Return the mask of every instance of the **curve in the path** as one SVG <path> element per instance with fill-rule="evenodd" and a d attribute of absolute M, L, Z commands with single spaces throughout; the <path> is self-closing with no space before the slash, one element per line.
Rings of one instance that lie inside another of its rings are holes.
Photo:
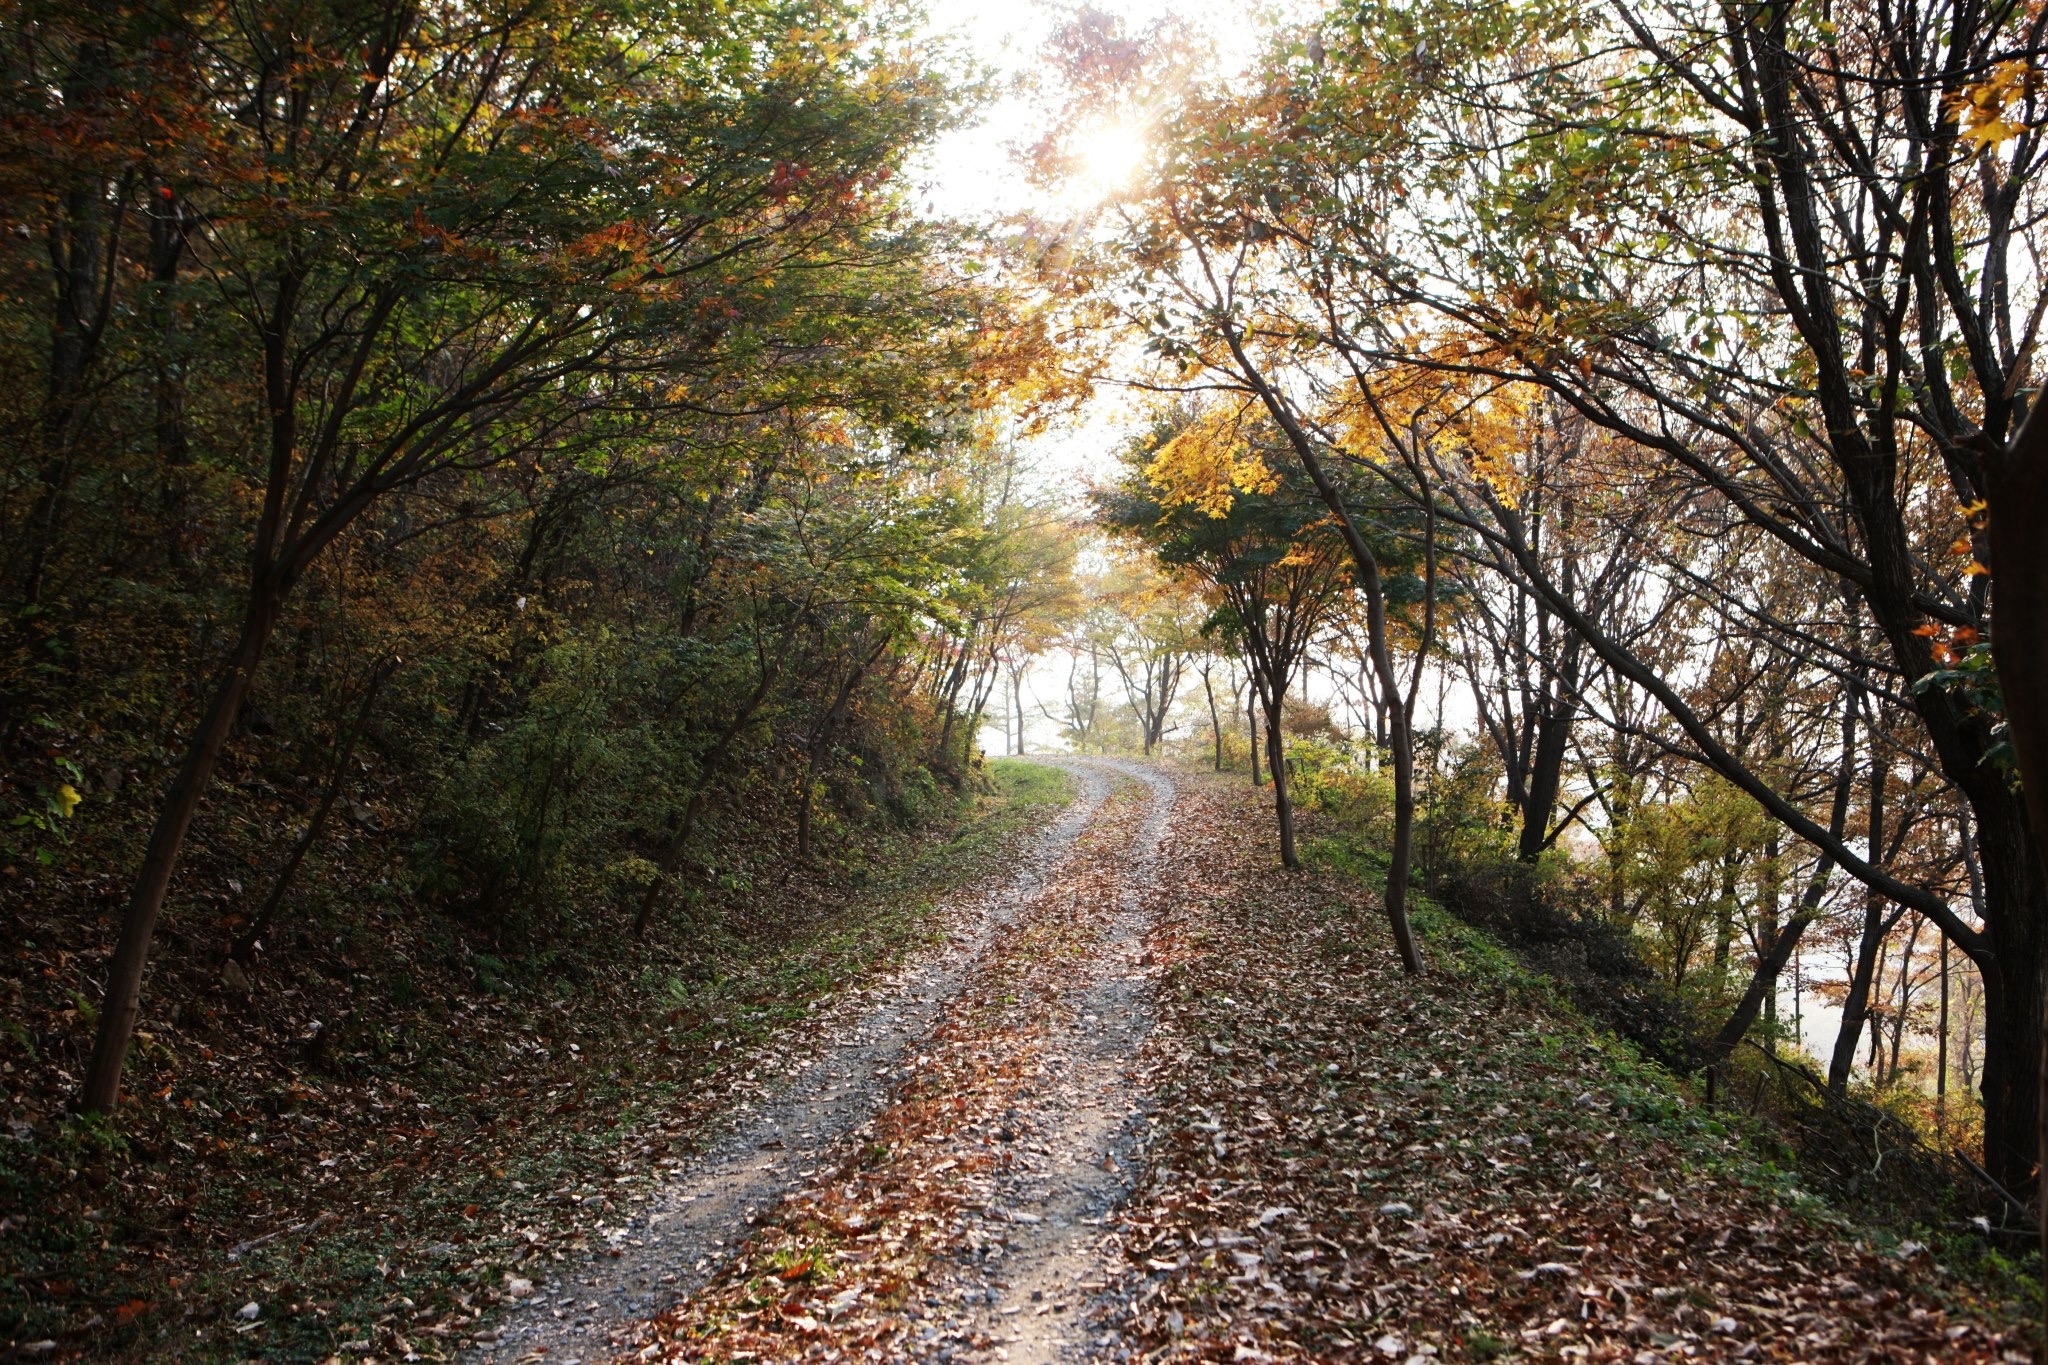
<path fill-rule="evenodd" d="M 621 1255 L 604 1254 L 555 1274 L 465 1357 L 473 1363 L 540 1358 L 552 1365 L 588 1365 L 611 1358 L 613 1333 L 660 1310 L 698 1285 L 745 1235 L 747 1217 L 768 1208 L 820 1162 L 833 1143 L 874 1115 L 907 1043 L 929 1032 L 942 1006 L 957 993 L 997 931 L 1037 896 L 1067 857 L 1110 789 L 1110 781 L 1094 764 L 1062 763 L 1076 778 L 1076 797 L 1059 819 L 1036 840 L 1015 875 L 977 901 L 960 900 L 949 940 L 903 969 L 883 989 L 883 998 L 845 1026 L 810 1067 L 741 1120 L 678 1177 L 653 1192 L 648 1211 L 613 1246 Z"/>

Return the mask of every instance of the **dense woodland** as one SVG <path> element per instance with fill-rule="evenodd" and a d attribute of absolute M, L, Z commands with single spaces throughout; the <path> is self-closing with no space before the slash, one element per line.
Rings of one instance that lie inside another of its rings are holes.
<path fill-rule="evenodd" d="M 953 93 L 860 36 L 855 12 L 765 5 L 750 11 L 277 9 L 233 15 L 151 9 L 14 15 L 9 125 L 11 372 L 43 378 L 8 395 L 6 722 L 10 899 L 29 919 L 62 894 L 119 904 L 123 929 L 82 1104 L 112 1108 L 153 924 L 179 878 L 231 875 L 224 924 L 245 964 L 290 937 L 297 875 L 332 824 L 403 828 L 406 891 L 506 945 L 575 904 L 618 906 L 635 934 L 703 874 L 714 825 L 744 805 L 788 827 L 801 857 L 840 819 L 913 817 L 940 778 L 956 782 L 1039 547 L 984 414 L 1028 368 L 1032 332 L 946 229 L 910 220 L 890 183 L 905 153 L 949 117 Z"/>
<path fill-rule="evenodd" d="M 943 816 L 975 768 L 974 723 L 1029 604 L 1062 563 L 998 438 L 1025 421 L 1043 338 L 1022 304 L 983 278 L 984 247 L 905 209 L 903 159 L 961 112 L 964 95 L 899 48 L 889 17 L 848 6 L 314 6 L 18 6 L 5 16 L 5 457 L 0 459 L 0 850 L 13 1122 L 56 1134 L 68 1110 L 111 1115 L 179 1102 L 122 1087 L 137 1040 L 262 1036 L 264 1051 L 334 1065 L 390 1037 L 401 998 L 351 1006 L 350 972 L 446 954 L 458 980 L 494 982 L 523 962 L 619 961 L 796 864 L 859 871 L 870 835 Z M 257 1023 L 236 1009 L 266 978 L 289 1002 Z M 12 1164 L 11 1205 L 39 1199 L 34 1160 Z"/>
<path fill-rule="evenodd" d="M 1875 1104 L 2006 1218 L 2039 1206 L 2048 821 L 2048 426 L 2026 419 L 2039 379 L 2048 10 L 2024 4 L 1334 4 L 1226 72 L 1192 27 L 1074 13 L 1047 54 L 1033 176 L 1057 186 L 1105 126 L 1143 142 L 1137 170 L 1087 211 L 969 227 L 918 213 L 911 168 L 986 93 L 906 9 L 829 0 L 485 5 L 308 2 L 253 6 L 13 4 L 0 19 L 0 349 L 0 912 L 13 1198 L 165 1155 L 143 1141 L 180 1047 L 241 1045 L 317 1074 L 376 1052 L 390 997 L 258 1011 L 265 986 L 393 973 L 430 951 L 488 988 L 572 992 L 579 972 L 774 921 L 791 876 L 852 883 L 984 788 L 982 751 L 1061 743 L 1238 770 L 1271 789 L 1276 877 L 1310 858 L 1295 809 L 1369 848 L 1405 971 L 1431 971 L 1406 909 L 1422 894 L 1587 978 L 1621 1030 L 1712 1095 L 1743 1077 L 1807 1068 L 1816 1105 Z M 1032 469 L 1033 442 L 1067 410 L 1114 389 L 1143 411 L 1075 496 Z M 1831 1038 L 1787 1019 L 1786 993 L 1827 1004 Z"/>

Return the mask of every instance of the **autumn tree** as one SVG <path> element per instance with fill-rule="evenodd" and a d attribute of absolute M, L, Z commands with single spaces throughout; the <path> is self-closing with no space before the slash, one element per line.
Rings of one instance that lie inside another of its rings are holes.
<path fill-rule="evenodd" d="M 1103 643 L 1104 652 L 1123 689 L 1128 706 L 1137 720 L 1141 751 L 1149 758 L 1166 735 L 1168 718 L 1182 690 L 1186 674 L 1201 645 L 1201 629 L 1210 612 L 1188 586 L 1163 574 L 1142 559 L 1113 564 L 1105 584 L 1107 603 L 1115 624 Z"/>
<path fill-rule="evenodd" d="M 1302 482 L 1277 473 L 1254 443 L 1262 424 L 1241 411 L 1220 409 L 1187 415 L 1163 425 L 1125 453 L 1126 475 L 1118 484 L 1097 494 L 1098 514 L 1106 526 L 1152 549 L 1164 566 L 1200 578 L 1229 614 L 1256 688 L 1261 708 L 1283 866 L 1299 867 L 1284 755 L 1283 714 L 1289 690 L 1317 631 L 1350 588 L 1346 562 L 1318 504 L 1304 500 Z"/>
<path fill-rule="evenodd" d="M 1899 692 L 1953 799 L 1968 805 L 1984 887 L 1982 928 L 1957 913 L 1943 887 L 1898 877 L 1832 829 L 1820 794 L 1788 793 L 1732 748 L 1654 657 L 1605 631 L 1533 545 L 1526 510 L 1470 456 L 1431 444 L 1421 464 L 1364 459 L 1420 505 L 1439 506 L 1451 483 L 1465 490 L 1459 530 L 1500 549 L 1524 583 L 1610 673 L 1657 702 L 1688 749 L 1846 874 L 1939 925 L 1985 975 L 1987 1164 L 2002 1182 L 2028 1184 L 2035 1164 L 2044 881 L 2023 801 L 2001 769 L 2001 712 L 1986 687 L 1991 599 L 1982 581 L 1983 442 L 2006 442 L 2024 406 L 2038 286 L 2014 268 L 2033 244 L 2038 157 L 2028 19 L 2017 10 L 1915 13 L 1703 10 L 1627 4 L 1610 11 L 1544 3 L 1514 9 L 1367 7 L 1281 34 L 1251 82 L 1207 84 L 1169 53 L 1148 93 L 1161 144 L 1144 185 L 1111 210 L 1124 228 L 1111 258 L 1135 260 L 1149 286 L 1125 317 L 1177 371 L 1251 387 L 1325 464 L 1347 449 L 1341 413 L 1383 408 L 1391 444 L 1403 440 L 1395 396 L 1419 367 L 1468 392 L 1531 385 L 1633 454 L 1640 483 L 1681 485 L 1856 596 L 1872 629 L 1882 685 Z"/>
<path fill-rule="evenodd" d="M 877 52 L 802 36 L 858 23 L 832 8 L 766 4 L 719 13 L 323 7 L 319 3 L 228 14 L 123 9 L 24 24 L 10 77 L 15 152 L 51 143 L 92 149 L 47 176 L 11 154 L 15 206 L 59 247 L 51 268 L 24 267 L 46 329 L 10 339 L 47 379 L 29 485 L 6 503 L 11 660 L 45 647 L 58 583 L 76 583 L 77 538 L 108 503 L 82 433 L 145 412 L 164 486 L 187 484 L 186 465 L 249 489 L 236 511 L 250 548 L 227 640 L 135 877 L 80 1104 L 113 1106 L 153 930 L 193 820 L 283 615 L 324 556 L 394 498 L 472 518 L 497 511 L 484 478 L 503 468 L 609 462 L 626 449 L 656 452 L 708 413 L 772 410 L 870 363 L 939 379 L 928 357 L 871 345 L 894 316 L 884 299 L 935 295 L 886 183 L 905 150 L 938 124 L 950 98 L 935 77 Z M 35 704 L 10 669 L 10 712 Z"/>

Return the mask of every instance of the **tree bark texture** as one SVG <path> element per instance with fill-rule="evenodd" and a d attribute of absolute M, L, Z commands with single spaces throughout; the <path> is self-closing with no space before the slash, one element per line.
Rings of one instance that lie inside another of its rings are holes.
<path fill-rule="evenodd" d="M 282 595 L 264 586 L 254 592 L 237 645 L 215 681 L 212 696 L 160 808 L 123 920 L 121 933 L 109 962 L 95 1041 L 78 1101 L 82 1112 L 111 1114 L 118 1103 L 122 1073 L 139 1017 L 140 994 L 154 932 L 183 845 L 278 617 Z"/>

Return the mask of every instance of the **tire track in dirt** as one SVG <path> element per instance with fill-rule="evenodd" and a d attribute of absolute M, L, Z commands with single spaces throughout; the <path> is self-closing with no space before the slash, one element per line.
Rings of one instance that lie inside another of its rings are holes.
<path fill-rule="evenodd" d="M 1076 781 L 1075 799 L 1004 880 L 989 879 L 958 895 L 947 913 L 955 920 L 946 940 L 877 986 L 823 1012 L 814 1027 L 822 1049 L 804 1070 L 778 1093 L 737 1113 L 735 1125 L 673 1180 L 652 1193 L 647 1212 L 619 1229 L 608 1250 L 558 1272 L 515 1303 L 508 1320 L 485 1332 L 464 1359 L 473 1362 L 544 1360 L 550 1365 L 589 1365 L 612 1358 L 618 1333 L 703 1283 L 745 1237 L 748 1223 L 817 1169 L 831 1148 L 878 1111 L 910 1043 L 925 1036 L 1000 934 L 1054 882 L 1111 789 L 1107 777 L 1089 765 L 1064 765 Z"/>
<path fill-rule="evenodd" d="M 1096 946 L 1088 969 L 1069 991 L 1066 1026 L 1047 1036 L 1042 1046 L 1047 1082 L 1021 1103 L 1048 1153 L 1044 1166 L 1013 1176 L 1001 1193 L 1014 1231 L 1005 1275 L 984 1286 L 985 1324 L 996 1356 L 1017 1365 L 1046 1365 L 1115 1345 L 1114 1332 L 1092 1341 L 1087 1312 L 1116 1253 L 1107 1218 L 1129 1192 L 1128 1154 L 1142 1100 L 1131 1079 L 1138 1055 L 1153 1026 L 1150 980 L 1142 969 L 1157 895 L 1162 843 L 1172 826 L 1177 791 L 1164 770 L 1127 763 L 1104 764 L 1151 787 L 1152 807 L 1130 848 L 1112 916 Z"/>
<path fill-rule="evenodd" d="M 1086 758 L 1058 761 L 1084 783 L 1117 785 L 1039 895 L 1010 918 L 927 1034 L 912 1043 L 890 1096 L 872 1120 L 849 1130 L 826 1163 L 768 1214 L 704 1287 L 646 1325 L 629 1356 L 642 1361 L 815 1360 L 1042 1361 L 1115 1353 L 1114 1341 L 1089 1343 L 1084 1322 L 1120 1253 L 1109 1230 L 1130 1182 L 1123 1156 L 1144 1111 L 1130 1076 L 1153 1019 L 1145 953 L 1177 795 L 1173 782 L 1152 766 Z"/>

